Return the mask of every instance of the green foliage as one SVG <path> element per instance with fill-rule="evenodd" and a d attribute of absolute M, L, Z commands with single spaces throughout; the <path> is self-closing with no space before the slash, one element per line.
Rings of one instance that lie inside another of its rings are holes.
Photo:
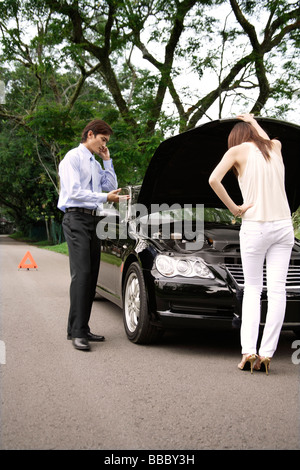
<path fill-rule="evenodd" d="M 14 127 L 9 124 L 2 127 L 0 143 L 1 188 L 0 202 L 7 207 L 8 214 L 15 220 L 19 228 L 24 231 L 27 225 L 35 221 L 43 219 L 43 213 L 53 213 L 54 209 L 54 203 L 56 194 L 53 186 L 45 174 L 42 168 L 37 163 L 35 159 L 35 151 L 32 143 L 24 132 L 17 132 Z"/>
<path fill-rule="evenodd" d="M 291 111 L 296 110 L 299 93 L 299 5 L 286 0 L 244 1 L 206 0 L 104 0 L 100 2 L 92 0 L 1 0 L 0 5 L 0 79 L 5 85 L 5 102 L 0 103 L 0 205 L 6 208 L 22 229 L 36 220 L 60 220 L 61 215 L 56 207 L 59 183 L 57 172 L 59 162 L 68 150 L 78 144 L 82 129 L 90 119 L 100 118 L 105 120 L 115 129 L 109 146 L 120 185 L 141 182 L 150 159 L 161 141 L 169 135 L 197 126 L 204 119 L 214 119 L 246 109 L 259 113 L 262 109 L 268 115 L 285 119 Z"/>
<path fill-rule="evenodd" d="M 300 239 L 300 208 L 298 208 L 298 210 L 294 213 L 292 218 L 293 222 L 293 225 L 295 233 L 296 239 L 297 237 L 299 241 Z"/>

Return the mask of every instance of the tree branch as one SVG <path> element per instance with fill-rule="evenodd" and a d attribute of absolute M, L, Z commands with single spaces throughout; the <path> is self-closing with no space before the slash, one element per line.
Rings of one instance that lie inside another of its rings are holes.
<path fill-rule="evenodd" d="M 254 58 L 254 54 L 252 53 L 240 59 L 232 68 L 228 74 L 221 82 L 217 88 L 209 93 L 196 104 L 195 107 L 197 110 L 193 115 L 189 122 L 187 128 L 190 129 L 196 126 L 197 123 L 207 111 L 209 108 L 219 96 L 221 92 L 228 90 L 231 84 L 240 71 L 250 62 L 253 62 Z"/>
<path fill-rule="evenodd" d="M 241 26 L 248 36 L 252 45 L 253 49 L 258 50 L 260 49 L 260 46 L 254 26 L 250 23 L 248 21 L 243 14 L 236 0 L 230 0 L 230 3 L 233 11 L 237 20 Z"/>

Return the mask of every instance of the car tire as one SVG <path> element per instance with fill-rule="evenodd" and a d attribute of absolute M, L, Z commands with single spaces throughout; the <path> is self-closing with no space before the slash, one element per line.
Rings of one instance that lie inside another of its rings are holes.
<path fill-rule="evenodd" d="M 161 335 L 161 330 L 153 325 L 151 324 L 148 306 L 146 289 L 145 286 L 142 270 L 137 262 L 133 262 L 129 267 L 125 277 L 123 293 L 123 318 L 126 334 L 129 340 L 135 343 L 142 344 L 147 344 L 155 342 Z"/>

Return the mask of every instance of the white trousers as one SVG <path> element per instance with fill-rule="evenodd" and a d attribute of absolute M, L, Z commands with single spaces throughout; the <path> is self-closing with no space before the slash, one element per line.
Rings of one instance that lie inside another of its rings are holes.
<path fill-rule="evenodd" d="M 263 285 L 263 273 L 264 261 L 266 264 L 267 288 L 267 296 L 268 304 L 266 321 L 258 354 L 262 356 L 272 357 L 276 349 L 285 315 L 286 303 L 286 280 L 291 252 L 294 242 L 294 235 L 291 218 L 272 222 L 261 222 L 243 221 L 240 231 L 240 242 L 242 262 L 245 282 L 242 311 L 241 340 L 242 354 L 252 354 L 257 352 L 257 345 L 261 312 L 260 307 L 261 294 Z"/>

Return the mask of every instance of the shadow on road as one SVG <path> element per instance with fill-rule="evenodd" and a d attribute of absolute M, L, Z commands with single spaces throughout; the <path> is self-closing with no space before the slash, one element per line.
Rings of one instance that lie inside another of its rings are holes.
<path fill-rule="evenodd" d="M 241 354 L 240 337 L 240 332 L 239 328 L 233 329 L 218 329 L 201 327 L 199 328 L 177 328 L 165 330 L 163 335 L 157 343 L 148 345 L 134 345 L 138 348 L 141 347 L 149 349 L 162 349 L 170 351 L 175 350 L 178 352 L 186 353 L 207 354 L 227 356 L 238 356 Z M 291 346 L 293 342 L 297 337 L 292 331 L 282 331 L 279 341 L 278 348 L 276 352 L 276 356 L 291 356 Z M 119 323 L 123 326 L 122 310 L 118 307 L 107 300 L 102 298 L 96 297 L 95 301 L 95 305 L 101 306 L 102 301 L 106 304 L 110 305 L 109 314 L 113 316 L 115 321 Z M 127 339 L 125 329 L 123 331 L 124 339 Z M 259 345 L 262 332 L 260 332 L 258 343 Z"/>
<path fill-rule="evenodd" d="M 23 241 L 16 240 L 12 238 L 8 235 L 0 235 L 0 244 L 3 245 L 14 245 L 27 244 L 25 243 L 27 242 Z"/>

